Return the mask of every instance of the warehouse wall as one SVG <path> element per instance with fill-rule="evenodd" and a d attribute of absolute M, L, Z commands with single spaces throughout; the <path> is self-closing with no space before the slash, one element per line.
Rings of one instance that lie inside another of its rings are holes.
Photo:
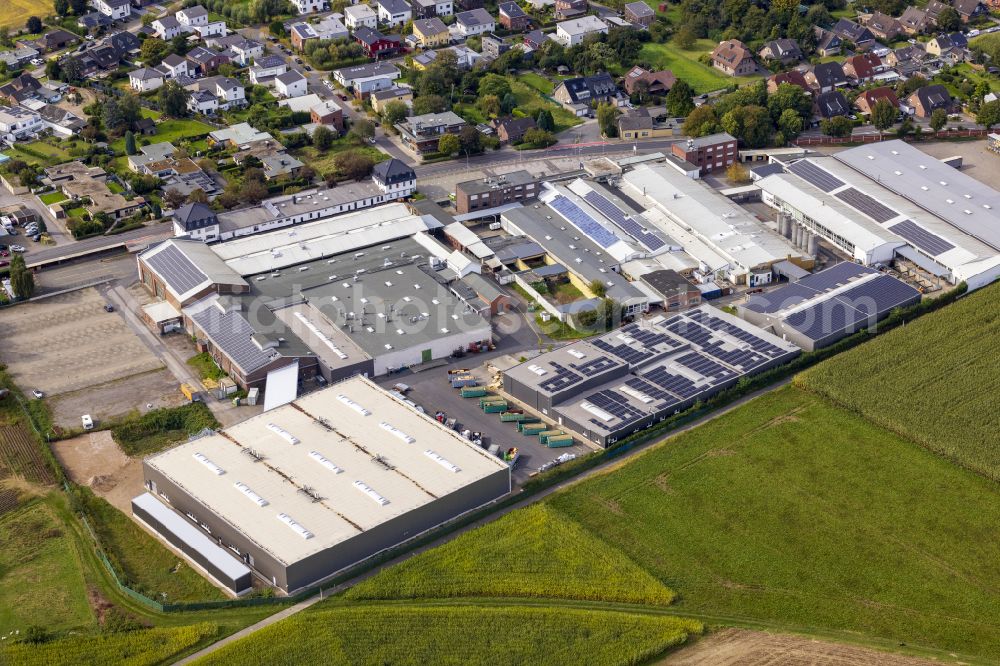
<path fill-rule="evenodd" d="M 466 349 L 470 343 L 490 341 L 492 336 L 492 329 L 489 323 L 483 320 L 482 325 L 474 329 L 436 338 L 426 343 L 390 352 L 377 356 L 374 361 L 374 372 L 377 377 L 387 373 L 388 368 L 396 368 L 403 365 L 407 366 L 422 363 L 422 351 L 430 348 L 433 359 L 447 358 L 458 348 Z"/>

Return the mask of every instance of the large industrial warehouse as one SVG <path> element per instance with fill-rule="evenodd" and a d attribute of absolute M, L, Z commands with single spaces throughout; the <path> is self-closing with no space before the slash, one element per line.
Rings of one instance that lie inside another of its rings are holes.
<path fill-rule="evenodd" d="M 755 374 L 789 361 L 801 352 L 797 346 L 706 304 L 686 312 L 627 325 L 602 336 L 575 343 L 541 355 L 508 370 L 504 376 L 504 389 L 513 397 L 604 447 L 734 385 L 743 376 Z"/>
<path fill-rule="evenodd" d="M 359 375 L 209 436 L 188 442 L 144 460 L 144 478 L 149 493 L 204 532 L 262 579 L 291 593 L 510 492 L 510 468 L 503 462 Z M 240 593 L 239 568 L 216 564 L 213 570 L 231 570 L 230 579 L 216 580 Z M 181 543 L 178 547 L 194 559 L 193 550 L 204 545 Z M 138 504 L 137 514 L 151 515 L 148 498 Z M 167 527 L 163 538 L 178 546 L 178 535 Z"/>
<path fill-rule="evenodd" d="M 872 327 L 898 307 L 905 307 L 921 301 L 921 292 L 901 281 L 873 269 L 851 262 L 842 262 L 824 270 L 804 277 L 795 282 L 764 294 L 751 295 L 746 302 L 736 305 L 740 316 L 750 322 L 793 342 L 807 351 L 825 347 L 859 330 Z"/>

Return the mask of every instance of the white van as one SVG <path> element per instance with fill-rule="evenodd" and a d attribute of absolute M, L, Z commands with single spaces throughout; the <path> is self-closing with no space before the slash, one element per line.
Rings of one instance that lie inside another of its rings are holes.
<path fill-rule="evenodd" d="M 93 429 L 94 425 L 92 418 L 89 414 L 82 415 L 82 420 L 83 428 L 88 431 Z"/>

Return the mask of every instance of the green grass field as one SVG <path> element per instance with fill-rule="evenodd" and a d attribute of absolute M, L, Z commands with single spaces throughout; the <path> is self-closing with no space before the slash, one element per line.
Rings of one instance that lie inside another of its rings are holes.
<path fill-rule="evenodd" d="M 214 127 L 193 119 L 169 119 L 156 124 L 157 133 L 153 136 L 147 137 L 151 143 L 166 142 L 173 142 L 189 138 L 202 136 L 214 130 Z M 124 153 L 124 136 L 109 144 L 118 153 Z"/>
<path fill-rule="evenodd" d="M 60 146 L 53 145 L 44 141 L 35 141 L 26 144 L 16 143 L 6 153 L 13 159 L 18 159 L 30 164 L 45 167 L 68 161 L 72 158 L 69 153 Z"/>
<path fill-rule="evenodd" d="M 549 505 L 539 504 L 503 518 L 462 536 L 432 551 L 426 552 L 354 587 L 345 595 L 351 599 L 389 599 L 455 597 L 543 597 L 665 605 L 671 603 L 674 595 L 667 587 L 637 566 L 619 551 L 588 532 Z"/>
<path fill-rule="evenodd" d="M 303 162 L 315 170 L 317 174 L 322 175 L 332 171 L 336 171 L 335 162 L 336 154 L 351 149 L 357 150 L 368 155 L 377 163 L 387 159 L 387 155 L 371 145 L 356 145 L 345 136 L 334 141 L 332 147 L 324 153 L 318 152 L 312 145 L 290 151 Z"/>
<path fill-rule="evenodd" d="M 996 306 L 1000 285 L 993 285 L 977 291 L 943 309 L 919 319 L 812 369 L 798 378 L 798 383 L 958 463 L 1000 481 L 1000 449 L 997 445 L 1000 428 L 1000 412 L 996 408 L 1000 389 L 1000 353 L 995 342 L 1000 338 L 1000 314 Z M 858 373 L 858 367 L 877 368 L 878 372 Z"/>
<path fill-rule="evenodd" d="M 701 632 L 701 623 L 670 617 L 558 608 L 470 606 L 375 606 L 329 607 L 301 613 L 229 645 L 198 661 L 199 665 L 264 663 L 276 666 L 321 663 L 333 666 L 361 664 L 423 665 L 518 664 L 543 663 L 549 666 L 596 664 L 609 666 L 641 663 Z"/>
<path fill-rule="evenodd" d="M 109 664 L 128 664 L 132 665 L 170 663 L 172 659 L 201 642 L 216 635 L 218 629 L 214 624 L 203 624 L 172 628 L 157 628 L 91 636 L 77 636 L 38 645 L 18 644 L 8 641 L 0 651 L 0 658 L 7 659 L 6 663 L 28 666 L 46 666 L 52 664 L 73 664 L 77 666 L 105 666 Z"/>
<path fill-rule="evenodd" d="M 77 552 L 71 536 L 65 533 L 63 525 L 50 505 L 45 500 L 36 500 L 0 518 L 0 635 L 17 629 L 23 633 L 29 625 L 44 625 L 53 631 L 78 630 L 95 626 L 95 618 L 87 602 L 86 583 L 79 565 Z"/>
<path fill-rule="evenodd" d="M 49 205 L 67 200 L 68 198 L 62 191 L 55 191 L 39 196 L 40 201 L 44 204 Z"/>
<path fill-rule="evenodd" d="M 518 103 L 517 109 L 526 115 L 535 118 L 542 109 L 548 109 L 552 114 L 555 125 L 555 133 L 559 133 L 582 123 L 583 120 L 554 102 L 547 99 L 535 88 L 522 81 L 509 77 L 512 92 L 517 99 Z"/>
<path fill-rule="evenodd" d="M 670 69 L 679 78 L 689 83 L 697 93 L 704 93 L 724 88 L 734 83 L 741 84 L 758 80 L 758 77 L 730 77 L 697 60 L 700 55 L 710 53 L 717 44 L 707 39 L 699 39 L 691 50 L 682 50 L 671 42 L 663 44 L 648 42 L 643 45 L 638 58 L 640 62 L 645 62 L 657 69 Z"/>
<path fill-rule="evenodd" d="M 11 0 L 0 5 L 0 25 L 15 30 L 23 28 L 27 19 L 31 16 L 43 17 L 52 14 L 53 8 L 51 0 Z"/>
<path fill-rule="evenodd" d="M 551 95 L 554 89 L 554 84 L 545 77 L 534 72 L 524 72 L 516 76 L 517 80 L 529 86 L 542 94 Z"/>

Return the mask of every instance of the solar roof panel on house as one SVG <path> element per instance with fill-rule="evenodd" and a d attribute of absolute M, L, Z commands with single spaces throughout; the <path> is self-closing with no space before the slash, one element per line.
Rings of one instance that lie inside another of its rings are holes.
<path fill-rule="evenodd" d="M 889 227 L 889 230 L 897 234 L 933 256 L 937 256 L 954 248 L 954 245 L 937 235 L 923 229 L 912 221 L 908 219 Z"/>
<path fill-rule="evenodd" d="M 836 177 L 811 162 L 805 160 L 801 160 L 789 166 L 787 170 L 827 193 L 844 185 L 845 183 Z"/>
<path fill-rule="evenodd" d="M 583 197 L 586 201 L 641 243 L 649 250 L 654 251 L 662 248 L 665 244 L 663 240 L 651 233 L 633 218 L 625 213 L 600 193 L 591 190 Z"/>
<path fill-rule="evenodd" d="M 592 240 L 605 249 L 617 242 L 617 237 L 601 225 L 575 203 L 562 195 L 555 195 L 548 204 Z"/>
<path fill-rule="evenodd" d="M 276 352 L 263 350 L 255 344 L 252 338 L 255 332 L 248 322 L 240 315 L 232 312 L 223 313 L 213 305 L 191 315 L 194 320 L 205 332 L 219 348 L 248 374 L 266 365 L 276 357 Z"/>
<path fill-rule="evenodd" d="M 834 195 L 839 199 L 861 213 L 880 223 L 886 222 L 898 216 L 897 212 L 880 203 L 872 197 L 852 187 L 841 191 Z"/>
<path fill-rule="evenodd" d="M 200 285 L 209 278 L 201 271 L 177 248 L 173 245 L 169 245 L 146 259 L 146 263 L 156 271 L 177 294 L 183 294 Z"/>

